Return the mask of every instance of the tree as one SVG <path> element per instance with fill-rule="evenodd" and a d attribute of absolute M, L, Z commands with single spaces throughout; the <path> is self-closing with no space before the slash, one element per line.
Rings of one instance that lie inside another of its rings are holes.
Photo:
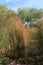
<path fill-rule="evenodd" d="M 37 10 L 36 8 L 31 8 L 31 9 L 28 8 L 26 9 L 26 8 L 20 8 L 20 9 L 18 9 L 18 14 L 19 16 L 23 21 L 28 23 L 29 22 L 31 24 L 29 25 L 31 28 L 33 25 L 36 26 L 36 24 L 34 24 L 34 22 L 36 23 L 38 19 L 41 19 L 43 17 L 43 10 L 42 9 Z M 28 25 L 27 26 L 28 26 Z"/>

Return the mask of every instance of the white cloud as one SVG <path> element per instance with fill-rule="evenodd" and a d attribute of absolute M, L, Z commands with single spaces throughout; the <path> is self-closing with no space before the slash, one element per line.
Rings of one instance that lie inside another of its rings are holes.
<path fill-rule="evenodd" d="M 16 2 L 19 1 L 23 1 L 21 0 L 4 0 L 7 2 L 12 2 L 12 1 Z"/>
<path fill-rule="evenodd" d="M 7 2 L 11 2 L 13 0 L 4 0 Z"/>

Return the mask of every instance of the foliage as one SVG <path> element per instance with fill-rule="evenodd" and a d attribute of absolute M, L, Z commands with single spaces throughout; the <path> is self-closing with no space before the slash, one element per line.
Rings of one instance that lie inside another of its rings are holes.
<path fill-rule="evenodd" d="M 43 58 L 43 53 L 42 55 L 43 51 L 42 52 L 43 48 L 43 20 L 41 21 L 37 20 L 36 22 L 37 17 L 38 19 L 42 17 L 38 14 L 40 13 L 41 15 L 42 11 L 41 13 L 37 11 L 39 10 L 35 9 L 34 8 L 29 10 L 30 9 L 20 9 L 19 12 L 18 16 L 15 12 L 8 9 L 2 6 L 0 6 L 0 56 L 3 55 L 10 58 L 10 59 L 14 59 L 12 60 L 16 59 L 20 61 L 22 61 L 23 59 L 23 61 L 28 63 L 28 60 L 30 62 L 34 62 L 34 59 L 36 63 L 36 59 L 35 59 L 37 56 L 39 61 L 41 57 L 38 57 L 39 53 L 41 56 L 41 53 Z M 36 23 L 36 28 L 35 26 L 27 28 L 27 26 L 26 28 L 22 20 L 24 19 L 26 21 L 32 21 L 30 20 L 35 19 Z M 19 18 L 21 17 L 21 19 Z M 19 16 L 20 14 L 20 17 Z"/>
<path fill-rule="evenodd" d="M 43 11 L 43 9 L 36 10 L 38 9 L 34 8 L 30 8 L 32 9 L 26 8 L 28 9 L 24 8 L 19 8 L 18 10 L 18 14 L 20 17 L 22 19 L 29 22 L 33 20 L 36 20 L 42 17 Z"/>

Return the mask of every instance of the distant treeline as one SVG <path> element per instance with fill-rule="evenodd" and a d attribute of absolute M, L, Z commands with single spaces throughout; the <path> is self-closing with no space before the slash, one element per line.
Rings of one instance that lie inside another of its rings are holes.
<path fill-rule="evenodd" d="M 43 17 L 43 9 L 30 8 L 19 8 L 18 10 L 18 14 L 22 20 L 23 19 L 25 21 L 30 21 L 39 19 Z"/>

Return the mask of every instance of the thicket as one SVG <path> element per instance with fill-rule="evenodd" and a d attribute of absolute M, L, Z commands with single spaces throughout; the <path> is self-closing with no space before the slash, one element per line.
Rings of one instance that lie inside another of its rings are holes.
<path fill-rule="evenodd" d="M 43 58 L 43 20 L 41 21 L 37 21 L 36 23 L 37 27 L 28 27 L 30 28 L 25 27 L 24 23 L 23 23 L 19 17 L 15 12 L 8 9 L 2 6 L 0 6 L 0 56 L 3 55 L 6 57 L 8 57 L 12 59 L 19 59 L 19 61 L 29 62 L 33 61 L 31 62 L 35 62 L 37 58 L 38 59 L 41 60 L 39 59 Z"/>

